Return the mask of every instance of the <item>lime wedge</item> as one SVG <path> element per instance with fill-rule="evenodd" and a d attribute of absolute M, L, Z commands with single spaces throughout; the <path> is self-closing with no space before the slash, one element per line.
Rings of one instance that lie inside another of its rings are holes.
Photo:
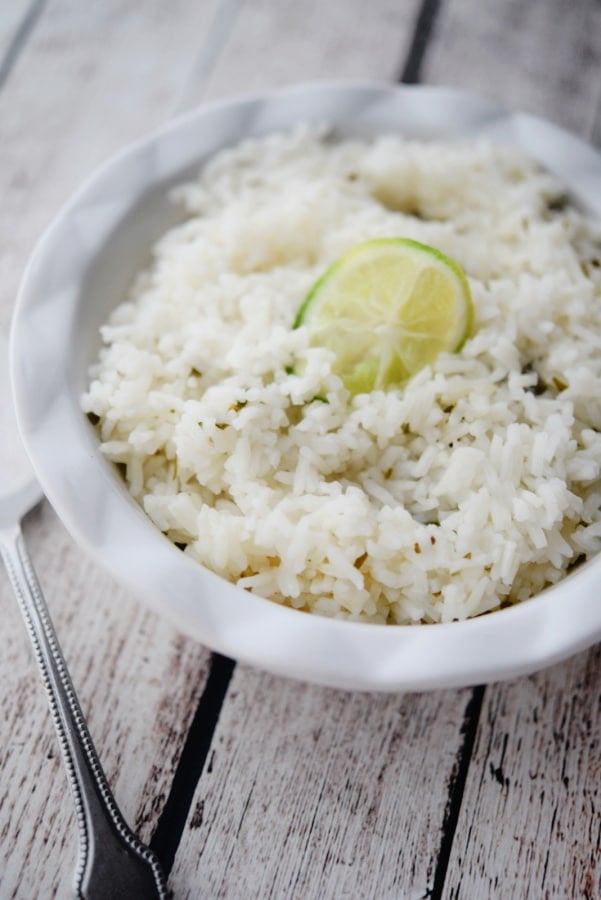
<path fill-rule="evenodd" d="M 299 309 L 294 327 L 306 326 L 309 330 L 312 344 L 324 346 L 335 353 L 334 369 L 352 394 L 387 388 L 403 382 L 436 358 L 439 353 L 459 351 L 469 334 L 473 315 L 470 291 L 464 272 L 458 264 L 434 248 L 406 238 L 383 238 L 368 241 L 353 248 L 336 261 L 315 284 Z"/>

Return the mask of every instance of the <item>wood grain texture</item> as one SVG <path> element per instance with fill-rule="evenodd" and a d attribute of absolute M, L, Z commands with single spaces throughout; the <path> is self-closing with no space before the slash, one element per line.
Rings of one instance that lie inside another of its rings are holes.
<path fill-rule="evenodd" d="M 148 611 L 74 550 L 72 541 L 63 531 L 50 508 L 45 504 L 28 519 L 26 535 L 33 559 L 42 578 L 51 612 L 100 756 L 126 818 L 149 840 L 168 791 L 188 727 L 205 682 L 207 671 L 207 652 L 177 634 L 171 626 Z M 18 898 L 69 896 L 76 850 L 75 824 L 57 744 L 16 605 L 3 579 L 1 594 L 3 630 L 0 760 L 2 791 L 0 798 L 0 845 L 2 849 L 0 896 Z"/>
<path fill-rule="evenodd" d="M 465 746 L 470 691 L 399 697 L 348 694 L 288 682 L 244 668 L 236 668 L 188 818 L 170 881 L 177 897 L 372 898 L 387 900 L 431 895 L 435 884 L 452 898 L 601 897 L 598 873 L 601 657 L 598 650 L 536 676 L 486 690 L 471 763 Z M 0 334 L 6 327 L 20 273 L 37 235 L 82 178 L 115 148 L 160 124 L 175 111 L 202 99 L 320 78 L 372 78 L 391 81 L 402 70 L 421 3 L 417 0 L 333 0 L 329 3 L 256 0 L 102 1 L 50 0 L 0 92 L 0 247 Z M 146 841 L 152 836 L 207 676 L 208 654 L 150 613 L 79 553 L 48 506 L 44 505 L 27 520 L 27 538 L 99 750 L 124 811 Z M 441 0 L 419 72 L 429 82 L 454 84 L 551 118 L 584 134 L 601 134 L 599 58 L 600 6 L 593 0 L 530 4 L 512 0 Z M 0 663 L 0 898 L 68 897 L 75 851 L 72 812 L 52 730 L 17 609 L 4 578 L 0 577 L 3 647 Z M 19 22 L 16 0 L 10 14 L 0 9 L 0 58 Z"/>
<path fill-rule="evenodd" d="M 441 6 L 421 73 L 428 83 L 448 84 L 486 95 L 511 108 L 522 109 L 550 119 L 567 128 L 588 136 L 592 133 L 601 98 L 601 5 L 593 0 L 526 2 L 522 0 L 480 0 L 447 0 Z"/>
<path fill-rule="evenodd" d="M 236 669 L 173 869 L 171 883 L 177 897 L 240 898 L 400 898 L 424 896 L 432 883 L 448 789 L 462 738 L 461 727 L 471 691 L 399 696 L 352 694 L 277 679 L 240 666 Z"/>
<path fill-rule="evenodd" d="M 48 3 L 0 92 L 0 189 L 3 200 L 0 222 L 0 331 L 6 331 L 19 278 L 34 242 L 45 225 L 89 170 L 122 144 L 161 124 L 175 110 L 194 69 L 219 3 L 178 0 L 167 7 L 161 0 L 150 0 L 140 5 L 111 0 L 98 4 L 81 4 L 73 0 Z M 81 554 L 46 504 L 27 521 L 27 537 L 40 580 L 46 592 L 59 636 L 102 760 L 125 814 L 146 840 L 152 835 L 207 674 L 208 653 L 149 612 Z M 0 605 L 3 621 L 3 647 L 0 662 L 0 768 L 3 786 L 0 795 L 0 897 L 69 897 L 75 851 L 74 818 L 52 728 L 21 620 L 4 574 L 0 572 Z"/>
<path fill-rule="evenodd" d="M 167 4 L 154 0 L 140 4 L 110 0 L 97 4 L 83 4 L 73 0 L 49 0 L 12 74 L 0 94 L 0 186 L 3 202 L 0 230 L 0 324 L 6 325 L 23 268 L 37 238 L 57 211 L 91 170 L 128 142 L 161 125 L 179 107 L 220 4 L 218 0 L 202 3 L 180 0 Z"/>
<path fill-rule="evenodd" d="M 391 898 L 422 895 L 431 886 L 451 780 L 461 744 L 463 716 L 470 691 L 401 699 L 348 694 L 302 686 L 238 667 L 222 711 L 219 725 L 179 848 L 170 882 L 177 897 L 196 897 L 201 890 L 207 897 L 364 897 Z M 203 95 L 212 97 L 320 78 L 364 78 L 390 80 L 397 74 L 408 48 L 419 3 L 341 3 L 273 4 L 264 1 L 243 6 Z M 423 765 L 430 737 L 435 754 Z M 423 774 L 431 762 L 431 777 Z"/>
<path fill-rule="evenodd" d="M 356 79 L 393 80 L 406 54 L 420 0 L 405 0 L 401 4 L 395 0 L 332 0 L 326 3 L 316 0 L 299 3 L 292 0 L 255 0 L 244 5 L 208 83 L 206 95 L 211 97 L 276 88 L 285 84 L 323 79 Z"/>
<path fill-rule="evenodd" d="M 474 897 L 515 898 L 597 898 L 601 896 L 601 698 L 601 650 L 597 648 L 549 671 L 486 692 L 473 758 L 466 785 L 443 896 L 455 900 Z"/>
<path fill-rule="evenodd" d="M 597 649 L 528 679 L 487 689 L 455 834 L 449 835 L 452 845 L 443 894 L 447 898 L 601 897 L 601 880 L 598 872 L 600 807 L 598 797 L 601 736 L 600 702 L 601 656 Z M 482 2 L 476 16 L 468 0 L 450 0 L 442 7 L 424 65 L 427 79 L 480 90 L 507 106 L 521 108 L 546 117 L 592 140 L 598 124 L 601 87 L 601 6 L 592 2 L 530 4 Z"/>

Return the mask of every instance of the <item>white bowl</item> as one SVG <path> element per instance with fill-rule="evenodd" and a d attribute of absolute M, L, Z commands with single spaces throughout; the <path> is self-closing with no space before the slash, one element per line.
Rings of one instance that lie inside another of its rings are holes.
<path fill-rule="evenodd" d="M 12 334 L 12 376 L 21 433 L 44 491 L 72 535 L 95 559 L 184 632 L 220 652 L 279 674 L 341 688 L 391 691 L 432 689 L 488 682 L 530 672 L 580 651 L 601 638 L 601 558 L 591 560 L 557 585 L 523 604 L 464 622 L 425 626 L 385 626 L 345 622 L 301 613 L 245 592 L 190 560 L 161 535 L 127 493 L 111 465 L 100 454 L 97 436 L 79 407 L 88 367 L 99 349 L 98 327 L 122 298 L 133 274 L 147 261 L 151 244 L 177 220 L 178 213 L 167 199 L 167 188 L 191 176 L 214 152 L 247 136 L 283 129 L 300 120 L 331 122 L 339 134 L 365 136 L 389 130 L 420 138 L 483 135 L 519 147 L 556 173 L 575 197 L 594 215 L 601 215 L 601 157 L 590 146 L 552 125 L 524 114 L 511 114 L 466 94 L 439 88 L 333 84 L 303 86 L 260 97 L 205 106 L 175 121 L 156 134 L 126 149 L 92 176 L 41 239 L 26 272 L 18 300 Z"/>

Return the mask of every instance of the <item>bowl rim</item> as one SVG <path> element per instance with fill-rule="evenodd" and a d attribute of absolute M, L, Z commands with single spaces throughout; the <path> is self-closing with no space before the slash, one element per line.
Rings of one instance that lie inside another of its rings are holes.
<path fill-rule="evenodd" d="M 547 121 L 521 112 L 513 113 L 472 94 L 445 87 L 389 85 L 369 81 L 309 83 L 205 104 L 184 114 L 118 152 L 96 169 L 63 207 L 39 241 L 25 270 L 15 307 L 10 338 L 11 374 L 19 429 L 39 483 L 69 532 L 93 559 L 184 632 L 220 652 L 274 673 L 339 688 L 394 691 L 456 687 L 515 677 L 561 660 L 601 639 L 601 605 L 596 600 L 595 584 L 601 557 L 592 558 L 563 580 L 524 603 L 464 621 L 429 625 L 379 625 L 308 615 L 241 590 L 179 552 L 155 527 L 117 481 L 110 465 L 100 456 L 69 381 L 69 328 L 80 300 L 82 276 L 101 247 L 98 233 L 91 232 L 68 253 L 64 267 L 57 263 L 58 250 L 81 232 L 82 222 L 137 167 L 146 172 L 112 211 L 102 236 L 157 182 L 156 176 L 182 167 L 181 152 L 197 132 L 217 127 L 219 146 L 227 146 L 230 131 L 258 113 L 260 121 L 284 129 L 298 119 L 296 108 L 334 108 L 344 99 L 350 116 L 353 109 L 395 110 L 425 116 L 426 129 L 445 107 L 468 119 L 477 132 L 509 132 L 517 142 L 551 149 L 572 176 L 566 184 L 586 203 L 592 183 L 601 197 L 601 155 L 583 141 Z M 63 323 L 55 346 L 42 339 L 52 318 Z M 198 152 L 199 167 L 209 153 Z M 550 164 L 546 148 L 541 161 Z M 601 216 L 601 199 L 595 210 Z"/>

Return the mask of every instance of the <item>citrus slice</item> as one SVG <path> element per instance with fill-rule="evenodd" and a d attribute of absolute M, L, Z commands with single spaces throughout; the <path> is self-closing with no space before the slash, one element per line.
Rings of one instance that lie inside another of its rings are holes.
<path fill-rule="evenodd" d="M 470 331 L 473 313 L 470 291 L 464 272 L 457 263 L 434 248 L 407 238 L 382 238 L 368 241 L 353 248 L 336 261 L 316 283 L 299 309 L 294 327 L 306 326 L 309 330 L 312 344 L 325 346 L 335 353 L 334 369 L 352 394 L 387 388 L 401 383 L 431 362 L 443 351 L 456 352 L 462 347 Z"/>

